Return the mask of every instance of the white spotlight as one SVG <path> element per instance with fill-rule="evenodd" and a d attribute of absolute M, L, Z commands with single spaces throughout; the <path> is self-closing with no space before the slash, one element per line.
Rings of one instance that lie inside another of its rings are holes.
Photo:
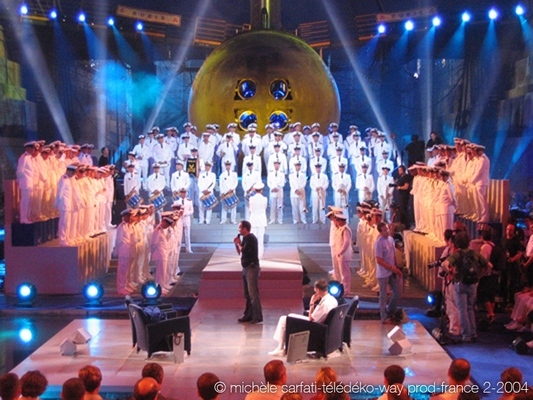
<path fill-rule="evenodd" d="M 442 21 L 440 17 L 439 16 L 435 16 L 432 20 L 432 23 L 434 27 L 437 27 L 441 25 Z"/>
<path fill-rule="evenodd" d="M 378 33 L 380 34 L 384 34 L 386 31 L 386 26 L 384 24 L 380 24 L 378 27 Z"/>
<path fill-rule="evenodd" d="M 405 22 L 405 29 L 408 31 L 412 31 L 414 28 L 414 22 L 411 20 L 409 20 Z"/>
<path fill-rule="evenodd" d="M 494 8 L 489 11 L 488 15 L 491 20 L 496 20 L 494 19 L 498 18 L 498 11 Z"/>
<path fill-rule="evenodd" d="M 467 12 L 465 11 L 462 15 L 462 21 L 465 22 L 469 22 L 471 19 L 471 15 Z"/>
<path fill-rule="evenodd" d="M 519 16 L 520 16 L 524 15 L 525 11 L 524 7 L 523 6 L 519 4 L 520 5 L 517 5 L 515 9 L 515 13 Z"/>

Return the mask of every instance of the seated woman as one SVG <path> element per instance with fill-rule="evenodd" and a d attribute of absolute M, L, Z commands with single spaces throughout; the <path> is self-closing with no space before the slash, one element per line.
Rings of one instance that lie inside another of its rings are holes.
<path fill-rule="evenodd" d="M 314 286 L 315 292 L 310 301 L 309 317 L 297 314 L 288 314 L 292 317 L 304 319 L 315 322 L 320 323 L 324 322 L 330 310 L 338 306 L 338 302 L 328 291 L 328 285 L 325 279 L 320 279 L 316 281 Z M 286 322 L 287 316 L 281 316 L 278 322 L 274 337 L 278 342 L 279 344 L 277 348 L 268 354 L 272 356 L 283 356 L 285 353 L 285 344 Z"/>

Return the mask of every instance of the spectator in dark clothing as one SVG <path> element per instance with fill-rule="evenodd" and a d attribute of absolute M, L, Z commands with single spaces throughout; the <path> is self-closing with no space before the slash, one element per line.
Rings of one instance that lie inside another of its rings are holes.
<path fill-rule="evenodd" d="M 432 131 L 430 134 L 430 138 L 427 143 L 426 148 L 430 148 L 436 145 L 439 145 L 443 143 L 441 138 L 438 136 L 436 132 Z"/>
<path fill-rule="evenodd" d="M 408 214 L 397 204 L 390 205 L 392 210 L 391 223 L 391 234 L 393 235 L 397 232 L 402 232 L 402 231 L 410 228 L 410 223 Z"/>
<path fill-rule="evenodd" d="M 507 256 L 507 260 L 505 268 L 501 271 L 500 280 L 500 286 L 501 294 L 507 304 L 510 305 L 514 304 L 514 294 L 521 289 L 520 282 L 521 282 L 520 265 L 520 260 L 524 250 L 514 224 L 507 224 L 505 234 L 502 240 L 501 245 Z"/>
<path fill-rule="evenodd" d="M 412 177 L 408 174 L 405 165 L 398 166 L 398 171 L 399 177 L 395 184 L 394 184 L 397 190 L 399 202 L 399 207 L 409 216 L 409 204 L 411 188 Z M 407 229 L 410 225 L 410 218 L 407 227 Z"/>
<path fill-rule="evenodd" d="M 109 158 L 109 150 L 107 147 L 103 147 L 101 150 L 101 155 L 99 159 L 98 164 L 99 167 L 109 165 L 110 161 Z"/>
<path fill-rule="evenodd" d="M 408 167 L 418 162 L 424 162 L 425 158 L 425 150 L 424 141 L 420 140 L 418 135 L 412 135 L 410 143 L 405 147 L 405 150 L 408 154 Z"/>

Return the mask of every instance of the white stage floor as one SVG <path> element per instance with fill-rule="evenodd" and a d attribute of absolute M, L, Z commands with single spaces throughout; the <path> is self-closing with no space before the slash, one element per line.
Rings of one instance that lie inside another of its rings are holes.
<path fill-rule="evenodd" d="M 228 300 L 222 302 L 214 300 L 200 300 L 191 313 L 192 335 L 192 350 L 190 358 L 186 356 L 183 364 L 174 364 L 171 356 L 156 357 L 154 361 L 162 363 L 165 371 L 162 393 L 166 398 L 181 399 L 197 398 L 195 384 L 198 376 L 207 371 L 215 373 L 227 386 L 241 384 L 260 383 L 263 379 L 263 366 L 273 358 L 266 354 L 277 345 L 272 337 L 279 315 L 300 310 L 302 306 L 295 301 L 291 305 L 273 300 L 264 301 L 264 323 L 256 325 L 240 324 L 236 321 L 242 314 L 243 300 Z M 79 369 L 88 364 L 96 365 L 103 371 L 103 392 L 131 391 L 135 382 L 140 378 L 140 371 L 146 363 L 146 352 L 137 353 L 131 346 L 131 326 L 129 320 L 109 320 L 90 319 L 73 321 L 14 369 L 19 376 L 29 370 L 38 369 L 46 375 L 52 391 L 59 390 L 64 381 L 76 376 Z M 383 381 L 383 371 L 389 364 L 398 364 L 406 369 L 406 384 L 440 384 L 447 380 L 447 370 L 451 360 L 447 354 L 417 321 L 404 324 L 403 329 L 412 344 L 412 353 L 401 356 L 388 356 L 389 341 L 385 335 L 393 326 L 381 325 L 379 321 L 358 321 L 352 323 L 352 348 L 343 354 L 334 352 L 327 360 L 322 359 L 287 365 L 289 384 L 311 384 L 317 371 L 322 366 L 332 366 L 344 384 L 354 385 L 358 384 L 381 385 Z M 59 356 L 59 346 L 62 340 L 82 326 L 94 336 L 88 344 L 79 346 L 77 356 Z M 241 399 L 245 396 L 240 393 L 224 393 L 220 399 Z M 305 400 L 313 395 L 304 395 Z"/>

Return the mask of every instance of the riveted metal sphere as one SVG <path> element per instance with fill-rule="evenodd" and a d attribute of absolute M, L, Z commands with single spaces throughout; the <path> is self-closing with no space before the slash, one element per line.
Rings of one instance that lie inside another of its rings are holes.
<path fill-rule="evenodd" d="M 316 51 L 299 38 L 283 32 L 260 30 L 243 33 L 226 41 L 211 53 L 199 71 L 193 83 L 189 99 L 189 119 L 202 130 L 207 123 L 218 123 L 224 129 L 229 122 L 236 122 L 239 126 L 239 131 L 243 132 L 250 123 L 256 122 L 261 133 L 265 124 L 270 123 L 276 124 L 280 130 L 287 130 L 290 123 L 298 121 L 305 125 L 319 122 L 324 132 L 330 122 L 338 122 L 340 114 L 340 101 L 337 87 L 334 79 Z"/>

